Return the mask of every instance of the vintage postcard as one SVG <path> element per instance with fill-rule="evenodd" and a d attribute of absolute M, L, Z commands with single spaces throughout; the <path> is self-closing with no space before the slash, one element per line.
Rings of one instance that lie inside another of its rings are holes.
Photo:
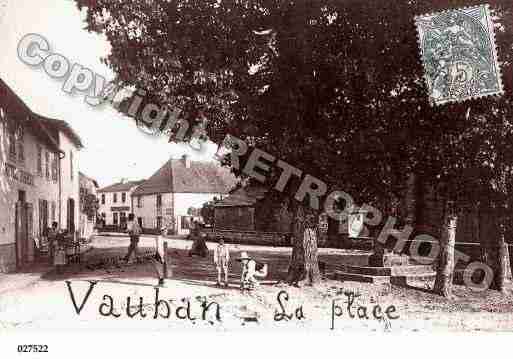
<path fill-rule="evenodd" d="M 342 340 L 342 335 L 373 333 L 384 344 L 357 344 L 354 355 L 364 355 L 362 348 L 383 350 L 391 333 L 513 333 L 513 94 L 513 2 L 509 0 L 371 1 L 183 0 L 0 0 L 0 357 L 111 356 L 104 349 L 124 357 L 175 355 L 177 346 L 243 356 L 271 346 L 254 332 L 264 333 L 301 352 L 299 336 L 291 342 L 281 339 L 290 332 Z M 223 347 L 218 340 L 224 332 L 242 336 Z M 155 332 L 166 335 L 170 343 L 143 337 Z M 210 345 L 196 338 L 207 331 Z M 141 333 L 139 339 L 124 337 L 127 332 Z M 98 340 L 110 340 L 103 350 Z M 56 332 L 56 342 L 45 339 Z"/>

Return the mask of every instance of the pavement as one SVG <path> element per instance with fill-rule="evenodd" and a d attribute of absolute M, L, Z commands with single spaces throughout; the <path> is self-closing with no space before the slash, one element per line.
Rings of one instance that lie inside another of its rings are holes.
<path fill-rule="evenodd" d="M 32 285 L 40 281 L 42 277 L 53 269 L 53 266 L 47 263 L 35 263 L 31 268 L 20 272 L 5 274 L 0 273 L 0 296 L 5 293 L 23 289 Z"/>

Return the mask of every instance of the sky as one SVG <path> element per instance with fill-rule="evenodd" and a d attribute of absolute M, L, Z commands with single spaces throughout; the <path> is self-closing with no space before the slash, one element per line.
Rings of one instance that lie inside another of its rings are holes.
<path fill-rule="evenodd" d="M 32 33 L 41 35 L 49 41 L 51 51 L 65 56 L 72 64 L 77 63 L 108 79 L 114 78 L 114 73 L 99 60 L 110 53 L 110 45 L 104 36 L 85 31 L 85 14 L 76 8 L 74 1 L 68 0 L 0 0 L 0 76 L 34 112 L 47 117 L 65 120 L 80 136 L 85 147 L 81 150 L 79 162 L 80 171 L 99 182 L 100 188 L 119 181 L 123 178 L 132 180 L 148 178 L 170 158 L 180 158 L 184 153 L 196 160 L 212 160 L 216 149 L 215 144 L 209 144 L 201 151 L 192 150 L 187 144 L 170 144 L 165 137 L 150 136 L 138 130 L 134 122 L 108 106 L 93 107 L 85 103 L 83 93 L 67 94 L 62 89 L 65 80 L 54 79 L 47 75 L 42 67 L 31 67 L 22 62 L 17 55 L 18 42 L 27 34 Z"/>

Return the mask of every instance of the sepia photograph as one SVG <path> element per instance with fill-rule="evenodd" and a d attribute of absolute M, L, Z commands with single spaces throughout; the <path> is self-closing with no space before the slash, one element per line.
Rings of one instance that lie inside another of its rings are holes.
<path fill-rule="evenodd" d="M 4 358 L 78 357 L 207 356 L 328 356 L 399 357 L 417 351 L 430 356 L 459 355 L 473 343 L 506 350 L 513 326 L 513 0 L 142 0 L 0 0 L 0 356 Z M 283 352 L 257 353 L 279 347 Z M 354 344 L 342 352 L 341 343 Z"/>

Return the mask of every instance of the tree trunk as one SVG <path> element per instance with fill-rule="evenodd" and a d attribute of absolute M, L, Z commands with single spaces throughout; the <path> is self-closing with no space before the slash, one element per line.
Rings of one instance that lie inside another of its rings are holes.
<path fill-rule="evenodd" d="M 505 285 L 507 266 L 507 255 L 504 238 L 503 229 L 500 222 L 498 210 L 494 210 L 487 206 L 480 213 L 480 243 L 484 250 L 485 263 L 492 269 L 493 275 L 489 288 L 503 292 L 505 291 Z"/>
<path fill-rule="evenodd" d="M 442 223 L 442 229 L 440 239 L 440 251 L 438 261 L 436 277 L 434 287 L 434 292 L 447 298 L 452 298 L 452 285 L 455 265 L 454 260 L 454 250 L 456 234 L 457 220 L 457 216 L 449 208 L 447 202 L 444 206 L 444 211 Z"/>
<path fill-rule="evenodd" d="M 505 243 L 506 261 L 509 266 L 506 271 L 506 280 L 513 281 L 513 257 L 511 254 L 511 248 L 509 245 L 509 243 Z"/>
<path fill-rule="evenodd" d="M 307 212 L 302 206 L 298 205 L 295 208 L 293 220 L 293 249 L 288 271 L 287 282 L 291 284 L 300 286 L 305 285 L 316 285 L 321 279 L 318 262 L 317 249 L 317 233 L 316 226 L 312 230 L 308 230 L 311 224 L 307 224 Z M 316 225 L 318 224 L 318 216 L 314 215 Z"/>

